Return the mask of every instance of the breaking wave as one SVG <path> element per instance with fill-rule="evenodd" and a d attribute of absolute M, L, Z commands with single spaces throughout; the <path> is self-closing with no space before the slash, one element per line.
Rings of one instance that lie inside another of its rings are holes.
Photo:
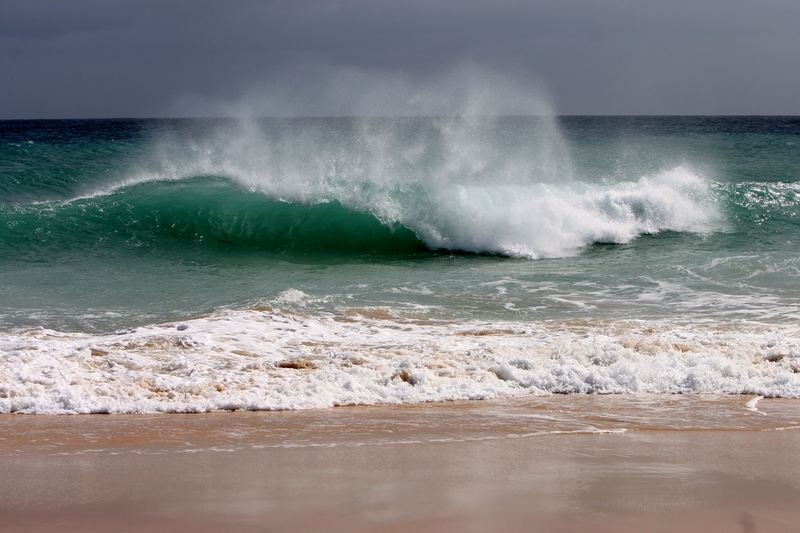
<path fill-rule="evenodd" d="M 165 239 L 179 239 L 216 246 L 242 246 L 280 252 L 344 252 L 402 254 L 441 249 L 531 258 L 568 256 L 593 243 L 626 243 L 643 234 L 655 234 L 662 231 L 709 232 L 717 228 L 721 219 L 708 183 L 687 169 L 677 168 L 661 174 L 629 182 L 591 184 L 576 182 L 561 184 L 462 184 L 422 183 L 337 195 L 331 189 L 293 196 L 246 186 L 235 177 L 195 176 L 181 179 L 144 181 L 69 201 L 28 203 L 0 207 L 0 244 L 5 248 L 33 245 L 64 247 L 123 242 L 150 246 Z"/>

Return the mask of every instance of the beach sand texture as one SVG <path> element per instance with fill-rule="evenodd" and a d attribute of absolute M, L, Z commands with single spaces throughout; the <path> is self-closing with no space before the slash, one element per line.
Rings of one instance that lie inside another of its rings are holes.
<path fill-rule="evenodd" d="M 498 401 L 345 408 L 291 412 L 212 413 L 199 415 L 43 416 L 0 416 L 0 532 L 93 531 L 658 531 L 781 532 L 800 530 L 800 400 L 715 396 L 559 396 Z"/>

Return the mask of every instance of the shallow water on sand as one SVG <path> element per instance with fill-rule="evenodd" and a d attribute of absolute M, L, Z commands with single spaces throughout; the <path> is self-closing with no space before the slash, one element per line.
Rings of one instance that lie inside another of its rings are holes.
<path fill-rule="evenodd" d="M 134 415 L 78 417 L 36 417 L 0 416 L 0 456 L 158 454 L 243 451 L 247 450 L 432 444 L 544 437 L 550 435 L 610 435 L 644 431 L 800 431 L 800 400 L 710 395 L 578 395 L 507 399 L 500 401 L 431 403 L 394 406 L 346 407 L 330 410 L 218 413 L 178 416 L 152 415 Z"/>

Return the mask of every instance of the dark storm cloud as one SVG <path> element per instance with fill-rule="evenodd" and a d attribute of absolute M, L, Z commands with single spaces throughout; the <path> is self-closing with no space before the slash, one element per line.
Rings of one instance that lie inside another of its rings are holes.
<path fill-rule="evenodd" d="M 167 114 L 218 114 L 223 104 L 255 93 L 293 95 L 285 105 L 285 113 L 334 113 L 346 111 L 325 93 L 332 77 L 354 76 L 353 88 L 360 79 L 426 79 L 465 61 L 519 78 L 542 80 L 561 113 L 797 114 L 800 110 L 800 70 L 795 59 L 800 46 L 800 2 L 790 0 L 749 1 L 550 0 L 534 2 L 419 1 L 332 1 L 328 2 L 216 0 L 0 0 L 0 117 L 157 116 Z"/>

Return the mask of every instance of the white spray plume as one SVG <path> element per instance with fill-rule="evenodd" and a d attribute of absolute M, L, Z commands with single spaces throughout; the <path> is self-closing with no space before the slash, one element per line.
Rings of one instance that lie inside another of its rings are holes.
<path fill-rule="evenodd" d="M 216 100 L 186 95 L 171 105 L 173 116 L 201 117 L 231 117 L 245 119 L 257 117 L 311 117 L 462 116 L 554 116 L 554 110 L 544 85 L 528 74 L 511 75 L 471 63 L 465 63 L 427 75 L 414 77 L 397 71 L 360 69 L 352 67 L 292 67 L 273 72 L 270 81 L 249 87 L 232 100 Z"/>
<path fill-rule="evenodd" d="M 632 175 L 621 181 L 603 181 L 601 176 L 576 178 L 568 146 L 561 133 L 556 115 L 540 87 L 471 66 L 460 68 L 417 82 L 398 74 L 371 74 L 356 70 L 338 71 L 317 88 L 305 88 L 293 99 L 287 88 L 256 97 L 254 92 L 226 111 L 240 118 L 197 135 L 161 137 L 149 166 L 133 180 L 172 179 L 201 175 L 222 175 L 249 189 L 291 202 L 338 202 L 351 209 L 370 213 L 389 225 L 400 224 L 410 228 L 431 247 L 539 258 L 569 255 L 594 242 L 626 243 L 640 235 L 666 230 L 710 232 L 720 220 L 708 184 L 688 167 L 669 169 L 650 176 Z M 320 104 L 299 114 L 315 115 L 318 108 L 336 108 L 344 118 L 261 119 L 282 105 L 285 111 L 296 111 L 297 103 L 313 101 L 304 91 L 316 91 Z"/>

